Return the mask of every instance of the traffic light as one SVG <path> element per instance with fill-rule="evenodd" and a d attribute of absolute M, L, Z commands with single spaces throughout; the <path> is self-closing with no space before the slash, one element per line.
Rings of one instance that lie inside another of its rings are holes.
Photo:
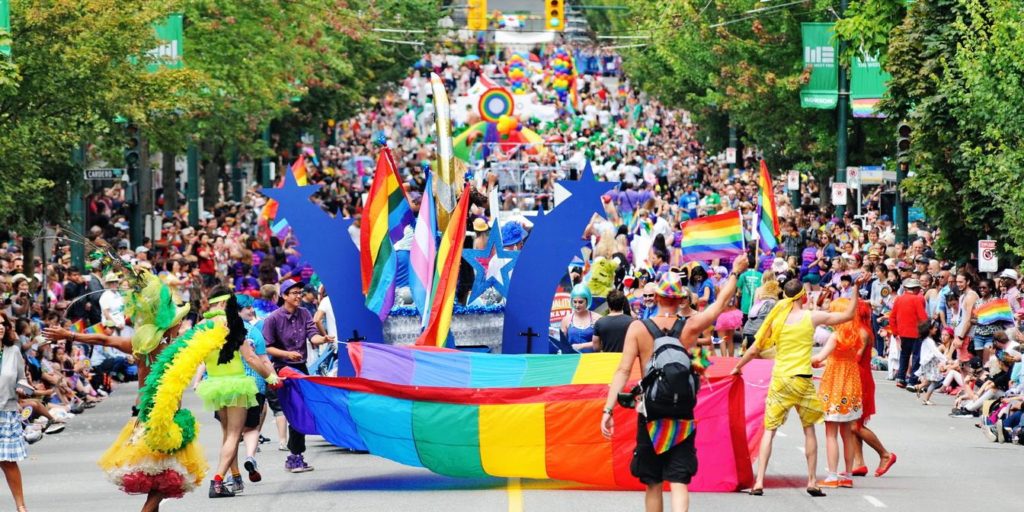
<path fill-rule="evenodd" d="M 138 126 L 129 121 L 125 126 L 125 132 L 126 136 L 124 154 L 126 170 L 130 173 L 139 169 L 141 154 L 141 133 Z"/>
<path fill-rule="evenodd" d="M 487 0 L 467 0 L 467 30 L 480 31 L 487 30 L 488 26 L 487 5 Z"/>
<path fill-rule="evenodd" d="M 544 9 L 545 15 L 545 29 L 552 31 L 563 31 L 565 26 L 565 0 L 544 0 L 545 5 Z"/>
<path fill-rule="evenodd" d="M 898 126 L 897 149 L 897 157 L 900 162 L 905 162 L 909 161 L 910 156 L 912 128 L 907 122 L 901 122 Z"/>

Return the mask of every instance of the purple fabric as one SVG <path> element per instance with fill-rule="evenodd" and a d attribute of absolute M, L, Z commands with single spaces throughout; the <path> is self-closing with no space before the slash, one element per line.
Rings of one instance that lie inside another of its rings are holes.
<path fill-rule="evenodd" d="M 300 432 L 307 435 L 319 435 L 314 417 L 310 412 L 303 397 L 302 387 L 315 388 L 311 383 L 294 380 L 286 380 L 283 386 L 277 390 L 278 397 L 290 425 Z"/>
<path fill-rule="evenodd" d="M 299 352 L 303 357 L 300 361 L 292 362 L 271 357 L 276 370 L 286 366 L 291 366 L 304 369 L 307 356 L 307 340 L 319 334 L 312 320 L 312 316 L 306 309 L 299 307 L 291 314 L 283 306 L 267 316 L 264 322 L 263 333 L 268 348 L 273 347 L 281 350 Z"/>
<path fill-rule="evenodd" d="M 372 380 L 408 385 L 413 384 L 414 366 L 413 351 L 406 348 L 397 347 L 381 344 L 363 343 L 362 348 L 363 352 L 362 365 L 359 377 Z"/>

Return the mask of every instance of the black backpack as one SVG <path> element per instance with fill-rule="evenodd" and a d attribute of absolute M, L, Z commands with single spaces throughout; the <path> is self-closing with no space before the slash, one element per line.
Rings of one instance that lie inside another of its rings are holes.
<path fill-rule="evenodd" d="M 685 319 L 679 317 L 669 331 L 664 331 L 648 318 L 642 321 L 654 339 L 652 355 L 645 369 L 645 374 L 640 384 L 642 389 L 646 419 L 672 418 L 677 419 L 693 419 L 699 385 L 699 376 L 691 371 L 691 356 L 681 344 L 679 338 L 685 324 Z"/>

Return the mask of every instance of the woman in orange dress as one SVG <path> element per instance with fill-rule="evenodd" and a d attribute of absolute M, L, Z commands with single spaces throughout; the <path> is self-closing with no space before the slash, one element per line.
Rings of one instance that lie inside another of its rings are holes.
<path fill-rule="evenodd" d="M 827 357 L 827 364 L 819 388 L 819 395 L 825 410 L 828 477 L 819 483 L 819 487 L 852 487 L 851 471 L 853 454 L 853 443 L 852 424 L 860 419 L 863 413 L 862 394 L 859 361 L 867 340 L 856 316 L 852 320 L 837 326 L 821 352 L 812 357 L 812 365 L 818 368 Z M 848 473 L 838 474 L 838 435 L 843 437 L 845 466 Z M 848 298 L 831 302 L 830 311 L 844 311 L 848 306 Z"/>

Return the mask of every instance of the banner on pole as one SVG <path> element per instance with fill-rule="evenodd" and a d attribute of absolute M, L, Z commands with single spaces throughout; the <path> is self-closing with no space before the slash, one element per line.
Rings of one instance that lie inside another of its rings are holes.
<path fill-rule="evenodd" d="M 5 33 L 9 38 L 11 35 L 10 19 L 9 8 L 9 0 L 0 0 L 0 32 Z M 0 53 L 9 57 L 11 54 L 11 49 L 10 45 L 4 44 L 0 46 Z"/>
<path fill-rule="evenodd" d="M 146 53 L 152 60 L 147 67 L 148 72 L 156 72 L 162 67 L 175 70 L 183 68 L 184 64 L 182 59 L 183 53 L 183 14 L 177 13 L 168 16 L 163 22 L 153 25 L 160 45 Z"/>
<path fill-rule="evenodd" d="M 877 110 L 877 105 L 885 93 L 888 81 L 892 77 L 883 70 L 877 58 L 863 55 L 852 60 L 850 97 L 854 117 L 861 118 L 883 118 L 887 116 Z"/>
<path fill-rule="evenodd" d="M 803 63 L 805 68 L 810 68 L 810 80 L 800 89 L 801 108 L 834 109 L 838 102 L 838 52 L 833 34 L 833 23 L 802 23 L 801 28 L 803 47 Z"/>

